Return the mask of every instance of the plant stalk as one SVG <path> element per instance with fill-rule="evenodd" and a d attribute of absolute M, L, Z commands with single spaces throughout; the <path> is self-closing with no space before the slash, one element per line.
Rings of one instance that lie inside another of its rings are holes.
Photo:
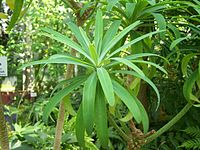
<path fill-rule="evenodd" d="M 124 140 L 129 141 L 132 139 L 124 133 L 121 129 L 116 123 L 110 114 L 108 112 L 108 117 L 109 121 L 112 125 L 118 132 L 119 134 Z"/>
<path fill-rule="evenodd" d="M 0 93 L 0 122 L 1 120 L 0 127 L 0 145 L 2 150 L 9 150 L 9 146 L 8 133 L 6 125 L 6 122 L 3 109 L 3 105 L 1 91 Z"/>
<path fill-rule="evenodd" d="M 60 104 L 58 118 L 56 128 L 55 138 L 54 143 L 54 149 L 52 150 L 60 150 L 60 146 L 62 138 L 62 133 L 64 124 L 65 114 L 65 110 L 64 101 L 62 100 Z M 88 19 L 87 18 L 92 12 L 90 9 L 89 12 L 85 11 L 85 15 L 82 15 L 82 18 L 79 14 L 81 13 L 76 13 L 77 21 L 77 25 L 79 26 L 83 26 L 84 22 Z M 81 10 L 82 4 L 73 0 L 68 0 L 67 2 L 71 5 L 73 10 L 74 10 L 75 7 L 75 10 Z M 68 64 L 67 66 L 66 79 L 72 78 L 74 70 L 74 65 Z M 73 48 L 70 53 L 72 56 L 76 56 L 76 52 Z"/>
<path fill-rule="evenodd" d="M 145 143 L 149 143 L 155 139 L 168 130 L 183 117 L 189 110 L 192 106 L 192 103 L 187 103 L 187 104 L 177 115 L 164 126 L 156 132 L 150 136 L 146 138 L 147 142 Z"/>

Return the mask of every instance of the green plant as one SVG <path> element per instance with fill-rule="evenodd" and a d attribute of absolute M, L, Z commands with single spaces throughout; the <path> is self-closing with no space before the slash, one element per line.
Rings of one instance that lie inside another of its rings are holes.
<path fill-rule="evenodd" d="M 139 58 L 147 56 L 157 56 L 159 55 L 148 53 L 135 54 L 122 57 L 123 51 L 124 51 L 133 44 L 155 34 L 160 33 L 157 31 L 148 33 L 128 42 L 121 47 L 115 48 L 114 47 L 127 33 L 140 25 L 139 20 L 133 23 L 116 35 L 117 32 L 120 25 L 120 21 L 114 21 L 108 30 L 104 34 L 104 28 L 102 16 L 102 12 L 99 9 L 97 12 L 95 25 L 94 38 L 92 42 L 90 37 L 84 31 L 81 27 L 77 27 L 74 23 L 71 22 L 67 24 L 79 43 L 74 42 L 66 36 L 59 33 L 51 29 L 45 28 L 40 29 L 42 30 L 44 35 L 63 43 L 74 49 L 82 55 L 78 58 L 69 54 L 57 54 L 52 56 L 48 59 L 33 62 L 23 65 L 22 68 L 32 65 L 56 63 L 61 64 L 75 64 L 87 68 L 86 75 L 78 76 L 68 80 L 62 81 L 57 87 L 65 87 L 53 95 L 44 110 L 44 120 L 47 121 L 49 115 L 54 107 L 68 94 L 79 87 L 83 84 L 83 98 L 77 114 L 76 127 L 76 134 L 80 145 L 84 148 L 84 135 L 86 130 L 89 136 L 92 132 L 95 123 L 97 134 L 101 144 L 105 149 L 108 145 L 108 126 L 107 119 L 108 107 L 114 107 L 116 103 L 116 97 L 118 97 L 128 108 L 132 117 L 134 118 L 137 123 L 142 123 L 144 132 L 147 133 L 149 124 L 148 116 L 140 101 L 123 86 L 120 81 L 119 74 L 129 74 L 142 79 L 151 85 L 157 94 L 158 100 L 157 106 L 159 106 L 160 98 L 158 90 L 151 80 L 148 79 L 140 68 L 135 64 L 139 63 L 152 65 L 165 73 L 167 72 L 161 67 L 149 61 L 137 60 Z M 121 136 L 127 140 L 133 140 L 124 134 Z"/>
<path fill-rule="evenodd" d="M 188 140 L 182 143 L 183 144 L 179 147 L 182 147 L 188 149 L 200 149 L 200 130 L 198 126 L 194 127 L 189 127 L 186 129 L 182 131 L 189 135 L 192 137 Z"/>

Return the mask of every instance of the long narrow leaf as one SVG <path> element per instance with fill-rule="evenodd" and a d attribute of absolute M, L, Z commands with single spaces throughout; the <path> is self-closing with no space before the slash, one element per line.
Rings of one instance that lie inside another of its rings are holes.
<path fill-rule="evenodd" d="M 48 119 L 48 117 L 53 109 L 63 98 L 75 89 L 79 87 L 85 80 L 86 79 L 83 79 L 77 82 L 72 85 L 66 87 L 62 90 L 56 93 L 57 94 L 53 96 L 47 104 L 44 109 L 43 118 L 43 119 L 46 123 Z"/>
<path fill-rule="evenodd" d="M 107 113 L 106 104 L 103 92 L 100 86 L 100 84 L 97 88 L 96 98 L 95 105 L 95 126 L 96 124 L 97 137 L 98 137 L 101 144 L 103 148 L 107 149 L 108 147 L 108 139 L 109 141 L 108 134 L 108 130 Z"/>
<path fill-rule="evenodd" d="M 140 23 L 140 21 L 137 21 L 127 27 L 123 30 L 116 36 L 106 45 L 105 45 L 104 49 L 103 49 L 101 54 L 100 57 L 100 62 L 110 50 L 114 45 L 118 42 L 130 31 L 134 28 L 138 26 Z"/>
<path fill-rule="evenodd" d="M 178 44 L 184 40 L 188 39 L 188 37 L 183 37 L 178 39 L 177 39 L 172 42 L 170 46 L 170 50 L 172 50 L 176 45 L 177 47 L 177 43 Z"/>
<path fill-rule="evenodd" d="M 129 60 L 132 60 L 143 57 L 148 57 L 152 56 L 153 57 L 154 56 L 159 57 L 166 61 L 168 64 L 169 62 L 166 58 L 156 54 L 150 53 L 137 53 L 139 54 L 135 54 L 125 57 L 125 58 Z"/>
<path fill-rule="evenodd" d="M 109 58 L 121 51 L 125 49 L 138 42 L 148 37 L 161 32 L 165 32 L 163 31 L 153 31 L 155 32 L 148 33 L 137 38 L 129 42 L 121 47 L 117 49 L 106 58 Z"/>
<path fill-rule="evenodd" d="M 189 77 L 185 82 L 183 88 L 183 92 L 184 96 L 188 102 L 194 102 L 192 101 L 199 102 L 200 104 L 200 102 L 196 96 L 192 93 L 193 91 L 193 90 L 195 83 L 199 77 L 200 76 L 198 72 L 198 70 L 196 70 L 196 71 L 192 73 L 193 74 L 189 76 Z"/>
<path fill-rule="evenodd" d="M 97 74 L 102 88 L 106 98 L 110 106 L 114 106 L 115 102 L 114 92 L 113 90 L 113 86 L 111 80 L 111 79 L 108 73 L 105 69 L 101 67 L 102 68 L 97 68 Z"/>
<path fill-rule="evenodd" d="M 121 21 L 117 20 L 118 21 L 114 21 L 110 27 L 106 32 L 103 38 L 102 47 L 102 49 L 104 49 L 106 45 L 110 42 L 111 38 L 112 40 L 113 38 L 116 34 L 121 23 Z"/>
<path fill-rule="evenodd" d="M 84 85 L 83 92 L 83 99 L 82 103 L 83 107 L 83 116 L 86 129 L 87 133 L 90 135 L 92 133 L 94 120 L 94 111 L 96 90 L 97 80 L 97 75 L 95 71 L 94 73 L 89 76 Z"/>
<path fill-rule="evenodd" d="M 148 132 L 149 128 L 149 120 L 148 115 L 144 107 L 140 101 L 138 100 L 136 100 L 136 102 L 139 108 L 141 113 L 142 119 L 143 130 L 145 134 Z"/>
<path fill-rule="evenodd" d="M 76 131 L 75 129 L 76 133 L 76 137 L 79 144 L 82 148 L 85 148 L 85 142 L 84 138 L 85 134 L 85 129 L 83 117 L 83 113 L 82 104 L 79 108 L 76 119 L 76 125 L 75 127 Z"/>
<path fill-rule="evenodd" d="M 88 46 L 85 41 L 80 31 L 78 26 L 71 22 L 69 23 L 68 24 L 68 25 L 74 35 L 78 41 L 84 49 L 86 51 L 88 48 Z"/>
<path fill-rule="evenodd" d="M 120 57 L 116 58 L 112 58 L 112 60 L 115 60 L 122 63 L 126 65 L 135 71 L 142 76 L 146 76 L 145 75 L 142 70 L 130 61 L 124 58 L 118 58 Z"/>
<path fill-rule="evenodd" d="M 91 61 L 91 59 L 87 53 L 82 49 L 82 47 L 70 39 L 66 36 L 58 32 L 48 28 L 40 28 L 40 30 L 41 30 L 45 33 L 41 33 L 44 35 L 51 38 L 56 40 L 60 42 L 65 44 L 74 49 L 83 55 Z"/>
<path fill-rule="evenodd" d="M 157 110 L 160 104 L 160 95 L 158 90 L 154 83 L 149 79 L 145 76 L 141 76 L 141 75 L 133 71 L 129 71 L 123 70 L 125 71 L 121 70 L 117 70 L 112 72 L 113 73 L 119 73 L 132 75 L 138 78 L 140 78 L 149 84 L 154 90 L 156 94 L 158 99 L 157 106 L 156 110 Z"/>
<path fill-rule="evenodd" d="M 128 108 L 132 114 L 137 123 L 140 123 L 142 119 L 141 113 L 139 108 L 136 102 L 137 98 L 136 100 L 136 97 L 131 96 L 129 92 L 117 82 L 113 80 L 112 81 L 114 89 L 114 91 L 116 94 L 123 102 Z"/>
<path fill-rule="evenodd" d="M 101 48 L 100 41 L 102 41 L 103 33 L 103 23 L 102 12 L 100 10 L 100 9 L 97 11 L 95 23 L 95 28 L 94 43 L 98 53 L 100 52 L 100 49 L 98 48 Z"/>
<path fill-rule="evenodd" d="M 161 67 L 158 65 L 152 62 L 140 60 L 132 60 L 133 63 L 142 63 L 151 65 L 155 67 L 164 73 L 167 74 L 166 70 Z"/>
<path fill-rule="evenodd" d="M 181 68 L 183 75 L 188 76 L 187 73 L 187 67 L 189 62 L 191 58 L 195 56 L 200 55 L 200 53 L 191 53 L 187 55 L 182 59 L 181 64 Z"/>
<path fill-rule="evenodd" d="M 92 68 L 92 66 L 87 65 L 87 63 L 80 61 L 71 60 L 66 58 L 59 58 L 57 59 L 50 59 L 44 60 L 34 61 L 23 65 L 18 69 L 20 70 L 26 67 L 32 66 L 32 65 L 47 64 L 73 64 L 82 66 L 87 68 L 89 68 L 87 67 Z"/>
<path fill-rule="evenodd" d="M 159 28 L 159 30 L 166 30 L 166 23 L 165 19 L 163 15 L 158 13 L 152 13 L 152 14 L 155 18 Z M 160 36 L 163 40 L 165 37 L 165 32 L 161 32 L 160 35 Z"/>
<path fill-rule="evenodd" d="M 84 76 L 79 76 L 75 77 L 65 80 L 60 81 L 54 88 L 51 93 L 50 96 L 51 98 L 53 94 L 59 89 L 63 88 L 68 85 L 71 84 L 73 84 L 79 81 L 87 78 L 87 75 L 82 75 Z"/>

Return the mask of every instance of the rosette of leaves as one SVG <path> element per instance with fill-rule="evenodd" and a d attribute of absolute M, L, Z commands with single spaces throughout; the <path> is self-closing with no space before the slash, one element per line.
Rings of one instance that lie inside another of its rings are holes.
<path fill-rule="evenodd" d="M 68 54 L 57 54 L 50 57 L 50 59 L 31 62 L 22 66 L 23 68 L 31 65 L 56 63 L 59 64 L 74 64 L 87 68 L 86 75 L 78 76 L 68 80 L 63 81 L 59 83 L 56 89 L 65 85 L 61 90 L 56 93 L 51 97 L 49 102 L 44 109 L 44 120 L 47 121 L 50 114 L 54 107 L 73 90 L 83 85 L 83 95 L 81 103 L 77 113 L 76 124 L 76 134 L 79 144 L 84 148 L 84 136 L 86 131 L 88 135 L 92 134 L 94 126 L 102 147 L 107 148 L 109 139 L 108 134 L 108 124 L 107 113 L 109 113 L 108 106 L 114 106 L 116 103 L 116 97 L 118 97 L 128 109 L 134 119 L 138 124 L 141 123 L 145 134 L 148 130 L 149 124 L 148 115 L 140 101 L 123 86 L 118 78 L 118 74 L 129 74 L 141 79 L 149 83 L 156 93 L 158 98 L 158 106 L 160 102 L 160 98 L 158 90 L 152 81 L 146 77 L 142 70 L 138 67 L 137 63 L 143 63 L 151 65 L 166 73 L 166 71 L 161 67 L 151 62 L 138 59 L 139 58 L 147 56 L 158 56 L 157 54 L 145 53 L 125 56 L 127 57 L 120 57 L 120 51 L 125 50 L 133 44 L 148 37 L 161 32 L 159 31 L 152 32 L 141 36 L 124 44 L 125 45 L 115 47 L 122 38 L 141 24 L 140 21 L 136 21 L 118 33 L 118 30 L 120 25 L 120 21 L 114 21 L 106 31 L 104 31 L 102 12 L 98 10 L 96 15 L 94 35 L 91 41 L 86 32 L 82 28 L 77 26 L 72 22 L 68 24 L 69 27 L 76 38 L 78 42 L 75 42 L 68 37 L 48 28 L 43 28 L 41 29 L 44 35 L 63 43 L 75 50 L 80 54 L 80 57 L 75 57 Z M 124 70 L 125 67 L 119 67 L 122 65 L 130 69 Z"/>

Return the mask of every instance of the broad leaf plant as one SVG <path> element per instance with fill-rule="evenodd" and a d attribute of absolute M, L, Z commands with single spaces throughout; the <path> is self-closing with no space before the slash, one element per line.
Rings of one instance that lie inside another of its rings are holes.
<path fill-rule="evenodd" d="M 97 136 L 103 148 L 107 148 L 109 139 L 108 126 L 108 114 L 112 113 L 109 108 L 114 108 L 119 100 L 127 107 L 131 116 L 137 124 L 142 124 L 144 133 L 147 133 L 149 126 L 149 122 L 147 112 L 140 101 L 123 83 L 120 77 L 121 74 L 127 74 L 143 80 L 149 84 L 154 90 L 157 96 L 157 106 L 159 106 L 160 100 L 160 96 L 158 90 L 154 84 L 145 74 L 140 68 L 140 64 L 147 64 L 155 67 L 165 73 L 167 72 L 163 68 L 152 62 L 141 60 L 142 57 L 161 57 L 157 55 L 150 53 L 124 54 L 130 46 L 146 38 L 163 31 L 156 31 L 145 34 L 130 41 L 127 40 L 124 45 L 116 48 L 115 47 L 120 40 L 131 31 L 133 32 L 141 25 L 141 21 L 136 21 L 125 28 L 118 33 L 121 22 L 118 20 L 113 21 L 109 28 L 105 32 L 102 13 L 99 9 L 96 14 L 94 34 L 92 38 L 80 27 L 71 22 L 68 25 L 75 37 L 77 42 L 74 41 L 68 37 L 53 30 L 48 28 L 41 28 L 42 34 L 65 44 L 79 53 L 80 57 L 71 56 L 69 53 L 59 54 L 55 54 L 48 59 L 31 62 L 22 66 L 23 67 L 40 64 L 72 64 L 82 66 L 87 70 L 85 75 L 77 76 L 67 80 L 61 81 L 57 86 L 53 92 L 60 88 L 62 89 L 53 94 L 45 108 L 43 117 L 44 121 L 47 121 L 49 116 L 53 109 L 59 102 L 76 89 L 82 85 L 83 91 L 82 101 L 77 113 L 76 124 L 76 134 L 79 144 L 84 148 L 84 136 L 86 132 L 90 136 L 94 128 L 97 134 Z"/>

